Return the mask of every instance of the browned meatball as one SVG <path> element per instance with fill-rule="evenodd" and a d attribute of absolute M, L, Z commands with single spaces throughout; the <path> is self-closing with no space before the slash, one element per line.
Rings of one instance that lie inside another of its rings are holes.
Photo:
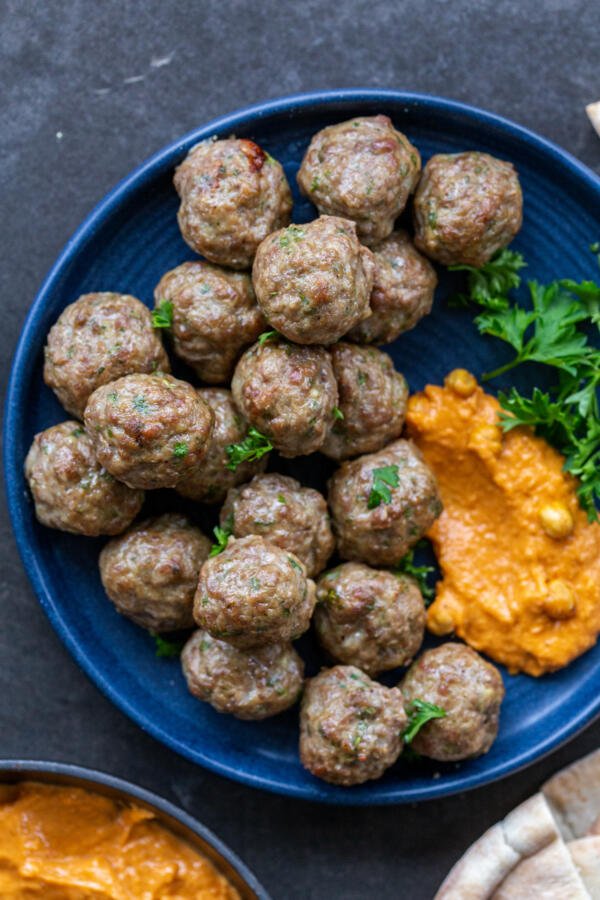
<path fill-rule="evenodd" d="M 101 466 L 96 457 L 91 439 L 79 422 L 67 421 L 51 427 L 36 435 L 25 460 L 24 471 L 34 500 L 36 516 L 42 524 L 68 532 L 90 536 L 118 534 L 128 526 L 140 510 L 144 497 L 143 491 L 133 490 L 117 481 Z"/>
<path fill-rule="evenodd" d="M 446 265 L 465 264 L 479 267 L 485 264 L 497 250 L 508 245 L 520 229 L 522 222 L 522 193 L 517 174 L 512 164 L 483 153 L 471 151 L 457 154 L 439 154 L 432 157 L 426 165 L 414 201 L 415 237 L 416 246 L 430 257 Z"/>
<path fill-rule="evenodd" d="M 442 510 L 435 477 L 412 442 L 398 440 L 377 453 L 367 455 L 345 463 L 335 472 L 329 483 L 329 502 L 340 555 L 343 559 L 364 561 L 372 565 L 394 565 L 425 534 Z"/>
<path fill-rule="evenodd" d="M 106 592 L 118 611 L 142 627 L 158 633 L 193 627 L 193 601 L 201 566 L 209 554 L 211 543 L 184 515 L 166 514 L 144 521 L 132 527 L 124 534 L 110 541 L 101 551 L 99 563 L 102 582 Z"/>
<path fill-rule="evenodd" d="M 402 333 L 411 329 L 426 315 L 431 311 L 437 280 L 437 276 L 431 263 L 416 250 L 408 234 L 404 231 L 396 231 L 383 241 L 372 248 L 375 264 L 373 288 L 370 299 L 371 315 L 356 326 L 350 331 L 348 337 L 360 343 L 386 344 L 392 342 Z"/>
<path fill-rule="evenodd" d="M 214 417 L 211 409 L 190 385 L 169 375 L 130 375 L 97 389 L 91 396 L 85 411 L 85 424 L 92 438 L 98 459 L 113 476 L 131 487 L 146 488 L 172 487 L 197 466 L 204 456 L 212 430 Z"/>
<path fill-rule="evenodd" d="M 321 213 L 343 216 L 356 222 L 360 239 L 369 245 L 386 237 L 393 229 L 394 220 L 402 211 L 419 178 L 421 163 L 418 151 L 401 132 L 395 130 L 388 116 L 378 115 L 373 117 L 360 117 L 325 128 L 313 137 L 301 165 L 297 178 L 301 191 L 315 203 Z"/>
<path fill-rule="evenodd" d="M 125 375 L 136 372 L 147 373 L 170 370 L 169 362 L 159 336 L 153 328 L 151 314 L 147 307 L 133 296 L 107 292 L 85 294 L 65 309 L 49 332 L 45 349 L 44 381 L 53 389 L 64 409 L 81 419 L 87 402 L 94 389 Z"/>
<path fill-rule="evenodd" d="M 229 489 L 248 480 L 255 474 L 264 470 L 268 460 L 268 453 L 257 460 L 241 462 L 234 471 L 228 468 L 229 458 L 226 447 L 241 441 L 247 436 L 248 424 L 235 405 L 230 391 L 220 388 L 204 388 L 198 390 L 198 395 L 214 412 L 214 425 L 201 466 L 196 467 L 177 483 L 176 488 L 178 493 L 193 500 L 210 504 L 222 502 Z"/>
<path fill-rule="evenodd" d="M 334 408 L 339 397 L 329 354 L 321 347 L 302 347 L 276 339 L 257 344 L 244 353 L 236 368 L 231 386 L 234 400 L 250 424 L 267 436 L 277 450 L 286 458 L 310 454 L 320 448 L 334 419 Z"/>
<path fill-rule="evenodd" d="M 225 640 L 238 648 L 243 649 L 295 639 L 307 630 L 316 600 L 314 581 L 307 579 L 305 566 L 294 554 L 284 551 L 255 535 L 237 539 L 231 537 L 226 548 L 218 555 L 208 559 L 202 568 L 194 604 L 194 616 L 196 623 L 214 637 Z"/>
<path fill-rule="evenodd" d="M 181 658 L 183 670 L 190 692 L 201 700 L 208 702 L 219 712 L 231 714 L 242 720 L 260 720 L 280 713 L 292 706 L 298 699 L 302 690 L 304 666 L 303 662 L 290 643 L 279 643 L 247 650 L 241 650 L 224 641 L 213 638 L 208 632 L 200 630 L 195 632 L 184 647 Z"/>
<path fill-rule="evenodd" d="M 348 786 L 379 778 L 399 757 L 403 744 L 403 732 L 407 721 L 401 692 L 395 688 L 388 688 L 372 680 L 355 666 L 337 666 L 322 672 L 307 682 L 302 702 L 300 725 L 300 756 L 302 764 L 314 775 L 331 783 Z"/>
<path fill-rule="evenodd" d="M 238 269 L 249 268 L 259 243 L 271 232 L 289 222 L 292 205 L 291 192 L 281 165 L 251 140 L 230 138 L 222 140 L 206 140 L 193 147 L 186 158 L 175 171 L 174 184 L 181 199 L 177 220 L 183 237 L 189 246 L 212 262 Z"/>
<path fill-rule="evenodd" d="M 193 368 L 200 379 L 211 384 L 219 384 L 230 380 L 236 360 L 243 349 L 253 343 L 266 328 L 266 322 L 256 303 L 250 277 L 247 273 L 229 271 L 202 261 L 184 263 L 164 275 L 154 291 L 155 304 L 158 308 L 166 301 L 172 303 L 172 325 L 170 329 L 175 354 Z"/>
<path fill-rule="evenodd" d="M 302 344 L 331 344 L 370 314 L 369 299 L 372 289 L 374 264 L 371 252 L 358 243 L 355 223 L 336 217 L 324 216 L 305 225 L 293 225 L 268 236 L 258 248 L 253 268 L 253 281 L 259 305 L 271 325 L 292 341 Z"/>
<path fill-rule="evenodd" d="M 346 563 L 321 576 L 317 584 L 317 606 L 315 610 L 314 621 L 319 642 L 332 658 L 339 662 L 356 666 L 372 676 L 384 671 L 408 664 L 419 650 L 424 636 L 426 613 L 423 598 L 414 579 L 371 568 L 361 563 Z"/>
<path fill-rule="evenodd" d="M 337 416 L 321 449 L 323 453 L 336 460 L 340 460 L 378 450 L 402 433 L 408 397 L 408 388 L 405 378 L 395 370 L 391 357 L 375 348 L 346 343 L 338 343 L 331 348 L 331 357 L 339 395 Z"/>
<path fill-rule="evenodd" d="M 257 533 L 270 543 L 294 553 L 305 565 L 309 576 L 313 577 L 324 568 L 335 546 L 330 526 L 326 502 L 318 491 L 303 486 L 293 478 L 274 473 L 258 475 L 248 484 L 230 490 L 221 513 L 221 526 L 229 524 L 236 538 Z"/>
<path fill-rule="evenodd" d="M 413 749 L 420 754 L 441 761 L 454 761 L 478 756 L 487 752 L 497 736 L 500 708 L 505 692 L 500 672 L 469 647 L 458 643 L 447 643 L 425 652 L 410 668 L 401 684 L 407 710 L 410 714 L 412 702 L 417 699 L 439 706 L 445 711 L 446 717 L 433 719 L 424 725 L 412 741 Z"/>

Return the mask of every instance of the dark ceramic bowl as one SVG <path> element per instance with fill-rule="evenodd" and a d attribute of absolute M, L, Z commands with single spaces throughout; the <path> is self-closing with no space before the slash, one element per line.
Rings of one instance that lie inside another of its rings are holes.
<path fill-rule="evenodd" d="M 358 115 L 388 113 L 427 159 L 434 153 L 478 149 L 512 161 L 518 169 L 524 190 L 525 224 L 513 245 L 528 259 L 527 276 L 544 282 L 557 277 L 597 278 L 596 260 L 588 246 L 600 238 L 600 180 L 572 157 L 540 137 L 494 115 L 439 98 L 376 90 L 350 90 L 289 97 L 237 112 L 207 124 L 158 153 L 115 188 L 80 227 L 59 258 L 33 304 L 16 351 L 7 398 L 4 437 L 6 479 L 10 512 L 23 563 L 50 621 L 80 665 L 112 700 L 150 734 L 185 756 L 221 774 L 264 789 L 318 801 L 353 804 L 394 803 L 438 797 L 485 784 L 525 766 L 572 737 L 600 711 L 600 648 L 594 649 L 560 672 L 540 679 L 503 674 L 507 690 L 498 738 L 488 755 L 461 765 L 433 766 L 398 763 L 380 780 L 349 789 L 323 784 L 301 768 L 297 753 L 297 710 L 264 722 L 243 722 L 217 713 L 188 694 L 177 661 L 157 660 L 150 637 L 118 614 L 103 593 L 96 562 L 102 542 L 50 531 L 37 523 L 23 476 L 23 460 L 35 433 L 67 417 L 42 379 L 42 352 L 47 332 L 65 306 L 86 291 L 111 290 L 134 294 L 150 304 L 154 288 L 163 272 L 194 256 L 181 239 L 176 220 L 178 199 L 172 185 L 173 168 L 196 142 L 218 134 L 253 138 L 283 163 L 295 193 L 295 221 L 308 221 L 316 210 L 296 192 L 295 174 L 311 135 L 326 125 Z M 478 335 L 470 311 L 452 309 L 443 301 L 457 285 L 443 272 L 433 313 L 388 348 L 413 391 L 442 380 L 450 369 L 463 365 L 479 375 L 498 366 L 508 358 L 499 342 Z M 324 457 L 318 455 L 277 464 L 280 470 L 322 488 L 331 469 Z M 179 507 L 192 514 L 206 530 L 214 523 L 204 509 L 183 504 L 171 492 L 149 492 L 147 512 Z M 311 674 L 319 663 L 308 639 L 300 642 Z M 529 386 L 543 376 L 532 370 Z"/>
<path fill-rule="evenodd" d="M 151 811 L 159 822 L 212 862 L 215 867 L 238 891 L 243 900 L 270 900 L 269 895 L 241 860 L 215 835 L 207 828 L 189 815 L 155 794 L 128 782 L 102 772 L 74 765 L 34 760 L 0 760 L 0 783 L 9 784 L 30 780 L 51 784 L 82 787 L 124 803 L 134 803 Z"/>

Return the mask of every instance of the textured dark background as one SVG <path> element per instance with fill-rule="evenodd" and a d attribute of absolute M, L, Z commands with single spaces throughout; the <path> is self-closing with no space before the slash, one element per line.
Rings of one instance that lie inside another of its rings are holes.
<path fill-rule="evenodd" d="M 599 171 L 600 145 L 584 114 L 584 104 L 600 98 L 598 3 L 587 0 L 349 0 L 335 4 L 325 0 L 228 2 L 49 0 L 0 0 L 0 229 L 1 379 L 3 389 L 14 344 L 30 303 L 48 267 L 79 222 L 114 183 L 155 150 L 214 116 L 261 99 L 304 90 L 350 86 L 377 86 L 442 94 L 504 114 L 556 141 Z M 480 832 L 535 790 L 548 773 L 600 744 L 600 722 L 558 753 L 513 778 L 469 794 L 416 807 L 341 809 L 314 806 L 256 792 L 209 774 L 162 748 L 111 706 L 78 669 L 54 635 L 37 604 L 17 556 L 3 503 L 0 543 L 0 756 L 46 757 L 99 767 L 158 791 L 198 816 L 244 857 L 277 900 L 366 900 L 374 897 L 428 900 L 450 865 Z"/>

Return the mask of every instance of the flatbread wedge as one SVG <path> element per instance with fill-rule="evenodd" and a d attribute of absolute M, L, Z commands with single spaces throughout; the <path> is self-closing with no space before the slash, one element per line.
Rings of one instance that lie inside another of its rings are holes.
<path fill-rule="evenodd" d="M 600 750 L 597 750 L 558 772 L 543 785 L 542 791 L 556 819 L 563 838 L 568 841 L 584 836 L 592 830 L 600 814 Z"/>
<path fill-rule="evenodd" d="M 531 897 L 537 900 L 590 900 L 590 896 L 567 848 L 562 839 L 558 837 L 546 847 L 533 856 L 523 860 L 505 879 L 499 888 L 493 894 L 491 900 L 526 900 Z"/>

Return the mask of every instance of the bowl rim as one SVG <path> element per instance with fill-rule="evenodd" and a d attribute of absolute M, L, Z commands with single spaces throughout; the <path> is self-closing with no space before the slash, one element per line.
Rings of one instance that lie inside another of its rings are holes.
<path fill-rule="evenodd" d="M 47 300 L 60 278 L 61 271 L 111 215 L 114 208 L 133 192 L 141 190 L 164 169 L 196 142 L 209 137 L 217 131 L 234 131 L 237 126 L 284 113 L 342 103 L 372 102 L 411 106 L 468 118 L 530 147 L 583 182 L 600 199 L 600 177 L 571 154 L 553 142 L 506 118 L 471 105 L 434 95 L 385 89 L 358 87 L 293 94 L 247 106 L 211 120 L 158 150 L 122 179 L 97 204 L 69 239 L 45 278 L 29 310 L 17 341 L 6 394 L 3 433 L 3 468 L 8 509 L 18 549 L 26 572 L 42 607 L 56 632 L 80 667 L 110 700 L 148 734 L 185 757 L 218 774 L 253 787 L 284 795 L 337 805 L 383 805 L 408 803 L 448 796 L 486 785 L 523 769 L 564 745 L 600 715 L 600 695 L 583 707 L 579 707 L 566 725 L 549 736 L 541 734 L 537 743 L 509 760 L 500 761 L 490 772 L 461 775 L 460 782 L 432 779 L 430 785 L 396 788 L 370 796 L 323 784 L 314 789 L 287 783 L 246 770 L 241 772 L 228 763 L 205 755 L 201 747 L 192 751 L 123 697 L 101 670 L 94 665 L 70 634 L 45 584 L 44 576 L 29 543 L 23 512 L 23 499 L 18 478 L 13 477 L 23 465 L 17 450 L 19 414 L 23 402 L 29 360 L 40 350 L 35 341 L 35 330 Z"/>
<path fill-rule="evenodd" d="M 169 818 L 182 827 L 178 836 L 192 844 L 189 836 L 197 837 L 214 852 L 214 860 L 200 848 L 193 847 L 200 853 L 204 853 L 218 871 L 220 859 L 226 864 L 220 872 L 226 877 L 230 877 L 225 869 L 229 868 L 252 893 L 256 900 L 271 900 L 270 896 L 247 865 L 214 832 L 193 816 L 156 793 L 131 782 L 103 771 L 77 764 L 35 759 L 0 759 L 0 784 L 42 780 L 46 783 L 61 785 L 61 778 L 65 785 L 73 783 L 77 786 L 93 791 L 99 788 L 98 793 L 114 794 L 131 801 L 135 801 L 158 812 L 157 820 L 167 829 L 174 830 Z"/>

